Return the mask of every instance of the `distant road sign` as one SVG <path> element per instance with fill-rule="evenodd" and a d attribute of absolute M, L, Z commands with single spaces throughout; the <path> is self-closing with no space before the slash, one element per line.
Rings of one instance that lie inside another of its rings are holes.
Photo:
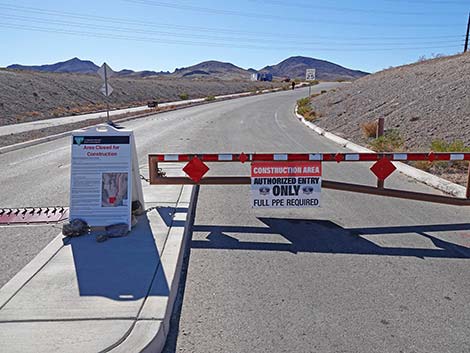
<path fill-rule="evenodd" d="M 306 81 L 312 81 L 316 80 L 316 69 L 307 69 L 306 72 Z"/>
<path fill-rule="evenodd" d="M 115 74 L 113 70 L 105 63 L 98 69 L 97 74 L 105 81 L 111 77 Z"/>
<path fill-rule="evenodd" d="M 103 85 L 100 89 L 100 91 L 103 95 L 108 96 L 110 96 L 113 91 L 112 85 L 111 87 L 109 84 L 103 84 Z"/>

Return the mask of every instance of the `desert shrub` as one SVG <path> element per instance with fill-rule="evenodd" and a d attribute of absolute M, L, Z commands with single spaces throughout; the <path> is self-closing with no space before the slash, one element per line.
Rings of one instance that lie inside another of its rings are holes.
<path fill-rule="evenodd" d="M 205 100 L 206 101 L 212 101 L 216 100 L 216 97 L 212 95 L 210 95 L 206 97 Z"/>
<path fill-rule="evenodd" d="M 324 94 L 328 92 L 325 90 L 321 90 L 321 94 Z"/>
<path fill-rule="evenodd" d="M 371 141 L 369 144 L 372 149 L 377 152 L 389 152 L 402 151 L 404 148 L 404 139 L 400 135 L 399 131 L 395 129 L 391 129 L 386 131 L 383 136 L 377 138 Z"/>
<path fill-rule="evenodd" d="M 431 150 L 435 152 L 470 152 L 470 147 L 465 146 L 464 142 L 461 140 L 455 140 L 451 142 L 447 142 L 443 140 L 434 140 L 431 144 Z"/>
<path fill-rule="evenodd" d="M 455 140 L 451 142 L 447 142 L 443 140 L 435 140 L 431 142 L 431 151 L 436 152 L 470 152 L 470 147 L 465 146 L 464 142 L 461 140 Z M 442 161 L 434 162 L 434 167 L 441 169 L 452 167 L 459 169 L 466 169 L 468 162 L 466 161 L 455 161 L 450 163 Z"/>
<path fill-rule="evenodd" d="M 368 122 L 366 122 L 361 124 L 360 126 L 363 133 L 364 137 L 369 138 L 375 138 L 376 136 L 378 124 L 378 121 L 376 120 Z"/>
<path fill-rule="evenodd" d="M 181 93 L 180 95 L 179 93 L 179 98 L 182 100 L 187 100 L 189 99 L 189 95 L 186 93 Z"/>
<path fill-rule="evenodd" d="M 321 115 L 315 112 L 310 104 L 310 98 L 308 97 L 304 97 L 306 98 L 302 98 L 297 101 L 298 108 L 297 109 L 298 114 L 302 115 L 305 119 L 309 121 L 313 121 Z"/>

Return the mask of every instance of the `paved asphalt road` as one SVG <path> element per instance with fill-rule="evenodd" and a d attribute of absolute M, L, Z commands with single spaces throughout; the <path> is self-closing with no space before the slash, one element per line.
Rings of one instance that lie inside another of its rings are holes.
<path fill-rule="evenodd" d="M 194 227 L 179 306 L 175 313 L 166 352 L 453 352 L 470 352 L 470 226 L 468 209 L 325 190 L 322 194 L 322 208 L 308 210 L 252 210 L 249 206 L 249 188 L 245 186 L 203 186 L 200 190 Z M 295 119 L 292 112 L 296 99 L 307 94 L 304 89 L 239 99 L 162 114 L 125 124 L 135 130 L 140 163 L 144 164 L 148 152 L 314 152 L 338 151 L 342 149 L 310 131 Z M 68 204 L 69 139 L 63 139 L 0 156 L 0 206 L 59 205 Z M 48 227 L 0 228 L 0 286 L 4 283 L 32 258 L 59 230 Z M 373 184 L 374 179 L 366 164 L 325 164 L 324 178 Z M 397 173 L 386 184 L 410 190 L 436 192 Z M 248 165 L 214 165 L 213 174 L 240 174 L 248 172 Z M 329 88 L 322 85 L 317 90 Z"/>

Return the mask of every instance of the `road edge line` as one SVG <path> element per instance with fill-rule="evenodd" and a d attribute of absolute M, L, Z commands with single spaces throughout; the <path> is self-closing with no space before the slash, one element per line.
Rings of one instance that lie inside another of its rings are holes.
<path fill-rule="evenodd" d="M 466 192 L 465 187 L 451 182 L 447 180 L 416 168 L 401 162 L 393 162 L 398 171 L 416 180 L 434 188 L 456 197 L 465 198 Z M 376 153 L 376 152 L 365 147 L 361 146 L 341 137 L 327 131 L 308 121 L 298 113 L 298 105 L 295 105 L 294 114 L 302 123 L 320 135 L 338 144 L 355 152 L 362 153 Z"/>

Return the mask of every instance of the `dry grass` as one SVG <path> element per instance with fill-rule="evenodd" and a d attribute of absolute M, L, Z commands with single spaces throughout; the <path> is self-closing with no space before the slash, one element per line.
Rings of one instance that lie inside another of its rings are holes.
<path fill-rule="evenodd" d="M 364 137 L 369 138 L 373 138 L 377 137 L 377 135 L 378 121 L 376 120 L 368 122 L 366 122 L 361 124 L 360 126 L 363 133 Z"/>

